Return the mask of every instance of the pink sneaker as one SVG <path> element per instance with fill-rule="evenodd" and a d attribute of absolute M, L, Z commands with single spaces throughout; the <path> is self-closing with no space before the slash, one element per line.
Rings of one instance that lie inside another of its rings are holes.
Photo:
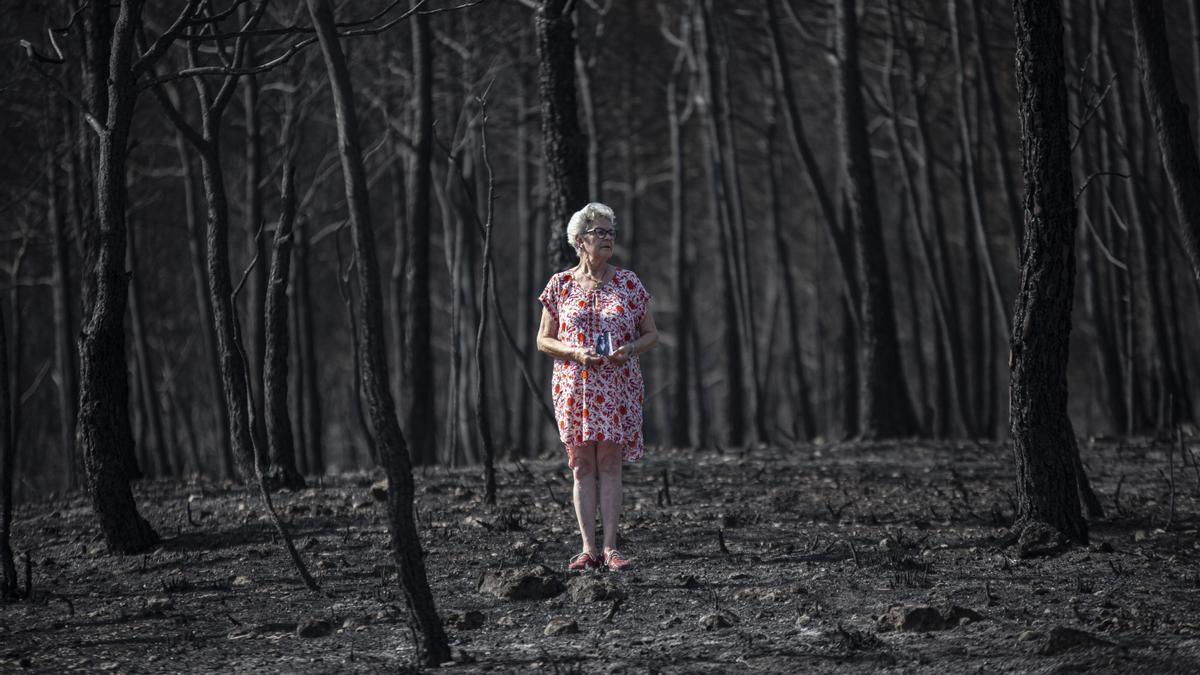
<path fill-rule="evenodd" d="M 600 566 L 600 560 L 594 557 L 590 554 L 586 552 L 581 552 L 571 559 L 568 566 L 568 571 L 583 571 L 589 568 L 596 568 Z"/>
<path fill-rule="evenodd" d="M 611 549 L 604 553 L 604 565 L 611 571 L 619 571 L 624 569 L 630 565 L 631 561 L 616 549 Z"/>

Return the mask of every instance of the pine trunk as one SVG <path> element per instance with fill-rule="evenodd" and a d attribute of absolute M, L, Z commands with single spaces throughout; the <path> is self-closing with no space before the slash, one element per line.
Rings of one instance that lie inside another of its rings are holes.
<path fill-rule="evenodd" d="M 1022 167 L 1025 186 L 1025 239 L 1022 247 L 1020 281 L 1015 305 L 1010 350 L 1010 424 L 1017 475 L 1017 530 L 1034 522 L 1046 523 L 1071 541 L 1087 543 L 1088 533 L 1077 494 L 1077 447 L 1072 425 L 1067 413 L 1067 372 L 1075 266 L 1074 248 L 1076 220 L 1068 127 L 1067 93 L 1064 78 L 1063 30 L 1058 3 L 1041 0 L 1014 0 L 1017 79 L 1022 137 Z"/>
<path fill-rule="evenodd" d="M 368 404 L 374 434 L 389 482 L 388 515 L 393 549 L 412 622 L 419 634 L 418 663 L 431 668 L 449 660 L 450 651 L 427 578 L 422 548 L 414 516 L 414 487 L 409 454 L 396 414 L 387 376 L 386 349 L 383 331 L 383 309 L 367 189 L 368 183 L 358 138 L 358 124 L 349 72 L 336 30 L 331 0 L 306 0 L 322 49 L 335 105 L 341 161 L 354 248 L 361 358 L 358 372 Z"/>
<path fill-rule="evenodd" d="M 105 49 L 104 61 L 90 70 L 103 79 L 90 85 L 95 90 L 105 89 L 103 126 L 99 136 L 99 157 L 95 175 L 98 230 L 88 243 L 96 248 L 92 256 L 95 266 L 91 271 L 95 299 L 79 340 L 80 364 L 80 396 L 77 429 L 89 493 L 108 549 L 117 554 L 141 553 L 156 543 L 159 537 L 138 512 L 131 490 L 126 458 L 133 456 L 133 441 L 129 421 L 129 392 L 124 327 L 128 285 L 125 264 L 126 165 L 129 129 L 132 121 L 135 92 L 130 69 L 135 31 L 142 5 L 136 0 L 123 0 L 111 36 L 111 50 Z M 108 8 L 96 9 L 106 22 Z M 103 31 L 93 27 L 94 40 Z M 99 95 L 91 101 L 99 104 Z"/>

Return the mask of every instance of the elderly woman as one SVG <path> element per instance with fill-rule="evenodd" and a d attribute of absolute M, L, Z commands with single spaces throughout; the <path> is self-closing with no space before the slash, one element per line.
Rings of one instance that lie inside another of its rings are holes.
<path fill-rule="evenodd" d="M 612 208 L 592 202 L 573 215 L 567 227 L 566 237 L 579 256 L 579 265 L 552 276 L 539 298 L 544 306 L 537 341 L 538 350 L 555 358 L 552 383 L 555 413 L 560 439 L 564 443 L 574 478 L 573 498 L 584 549 L 569 562 L 570 571 L 603 566 L 616 571 L 629 566 L 629 559 L 616 549 L 622 496 L 622 461 L 638 461 L 644 454 L 642 429 L 644 388 L 637 355 L 651 349 L 659 339 L 648 304 L 650 296 L 634 272 L 610 264 L 617 232 Z M 597 481 L 604 539 L 601 551 L 595 545 L 595 517 L 597 501 Z"/>

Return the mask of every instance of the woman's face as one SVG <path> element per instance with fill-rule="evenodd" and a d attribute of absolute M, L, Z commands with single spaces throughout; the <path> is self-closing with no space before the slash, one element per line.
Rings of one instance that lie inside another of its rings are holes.
<path fill-rule="evenodd" d="M 614 250 L 616 231 L 610 220 L 604 217 L 598 217 L 592 221 L 578 239 L 580 247 L 581 256 L 599 262 L 603 262 L 610 258 Z"/>

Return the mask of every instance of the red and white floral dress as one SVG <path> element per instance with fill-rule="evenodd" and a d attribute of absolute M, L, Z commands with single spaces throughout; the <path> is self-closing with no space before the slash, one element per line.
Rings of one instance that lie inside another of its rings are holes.
<path fill-rule="evenodd" d="M 555 415 L 560 438 L 568 450 L 569 466 L 574 467 L 574 448 L 589 441 L 610 441 L 622 446 L 624 461 L 640 460 L 644 454 L 642 431 L 644 392 L 644 385 L 637 355 L 620 364 L 610 362 L 588 367 L 574 361 L 556 359 L 553 368 L 552 386 Z M 585 289 L 568 270 L 553 275 L 538 299 L 558 324 L 558 339 L 573 347 L 594 346 L 597 333 L 605 331 L 611 333 L 613 350 L 640 337 L 639 327 L 651 297 L 633 271 L 614 267 L 614 274 L 610 280 L 597 289 Z"/>

